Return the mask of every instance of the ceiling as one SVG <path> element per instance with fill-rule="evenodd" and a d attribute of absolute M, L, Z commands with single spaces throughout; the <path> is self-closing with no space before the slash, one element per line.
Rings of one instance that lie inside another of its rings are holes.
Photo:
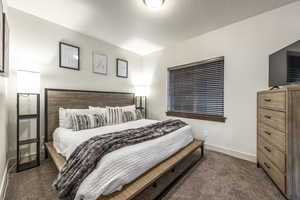
<path fill-rule="evenodd" d="M 145 55 L 182 41 L 208 32 L 216 29 L 261 13 L 298 0 L 166 0 L 164 6 L 158 10 L 153 10 L 145 6 L 142 0 L 42 0 L 8 0 L 8 5 L 15 8 L 79 32 L 110 43 L 141 55 Z"/>

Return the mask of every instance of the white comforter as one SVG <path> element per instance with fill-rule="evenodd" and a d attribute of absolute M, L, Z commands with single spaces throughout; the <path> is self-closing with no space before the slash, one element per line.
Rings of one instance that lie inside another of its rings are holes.
<path fill-rule="evenodd" d="M 134 145 L 122 148 L 105 155 L 99 162 L 95 170 L 84 180 L 80 186 L 75 199 L 78 200 L 96 200 L 101 195 L 106 195 L 116 191 L 121 190 L 123 186 L 131 182 L 151 168 L 169 157 L 193 141 L 192 131 L 190 126 L 186 126 L 174 132 L 162 137 Z M 153 120 L 139 120 L 126 123 L 75 132 L 69 129 L 57 128 L 54 133 L 54 147 L 56 148 L 57 152 L 68 158 L 75 149 L 83 142 L 94 136 L 132 128 L 136 128 L 152 124 L 158 122 Z"/>

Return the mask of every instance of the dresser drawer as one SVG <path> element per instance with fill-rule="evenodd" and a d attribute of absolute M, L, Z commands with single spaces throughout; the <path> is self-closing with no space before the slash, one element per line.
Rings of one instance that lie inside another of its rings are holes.
<path fill-rule="evenodd" d="M 258 143 L 259 151 L 261 151 L 268 159 L 272 161 L 275 166 L 282 172 L 285 173 L 286 169 L 285 162 L 285 154 L 280 151 L 274 146 L 271 144 L 267 142 L 261 137 L 258 138 Z"/>
<path fill-rule="evenodd" d="M 263 137 L 266 141 L 272 144 L 278 148 L 283 152 L 286 152 L 286 138 L 285 133 L 279 131 L 269 126 L 264 124 L 265 123 L 258 123 L 258 135 Z"/>
<path fill-rule="evenodd" d="M 259 121 L 268 125 L 285 133 L 286 131 L 286 119 L 285 112 L 273 111 L 274 110 L 260 109 L 258 111 Z"/>
<path fill-rule="evenodd" d="M 258 152 L 258 160 L 260 164 L 264 169 L 267 173 L 272 179 L 284 194 L 286 193 L 285 180 L 285 175 L 278 170 L 272 163 L 269 159 L 264 156 L 262 152 Z"/>
<path fill-rule="evenodd" d="M 285 111 L 286 103 L 286 97 L 285 92 L 273 92 L 271 93 L 263 93 L 259 94 L 258 98 L 259 104 L 260 107 L 264 108 L 268 108 L 278 110 Z"/>

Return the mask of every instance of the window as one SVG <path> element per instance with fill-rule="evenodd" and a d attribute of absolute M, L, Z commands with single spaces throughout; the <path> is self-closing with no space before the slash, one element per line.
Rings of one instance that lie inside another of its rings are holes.
<path fill-rule="evenodd" d="M 173 67 L 168 69 L 169 73 L 168 98 L 168 110 L 167 115 L 181 117 L 207 120 L 225 122 L 224 111 L 224 57 L 215 58 L 182 66 Z"/>

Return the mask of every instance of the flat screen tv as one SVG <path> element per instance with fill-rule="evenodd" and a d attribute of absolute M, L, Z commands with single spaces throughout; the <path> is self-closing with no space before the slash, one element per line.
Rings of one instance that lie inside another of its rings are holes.
<path fill-rule="evenodd" d="M 289 46 L 282 49 L 270 55 L 269 60 L 269 85 L 270 87 L 279 86 L 285 85 L 293 83 L 300 83 L 300 41 L 297 41 Z"/>

